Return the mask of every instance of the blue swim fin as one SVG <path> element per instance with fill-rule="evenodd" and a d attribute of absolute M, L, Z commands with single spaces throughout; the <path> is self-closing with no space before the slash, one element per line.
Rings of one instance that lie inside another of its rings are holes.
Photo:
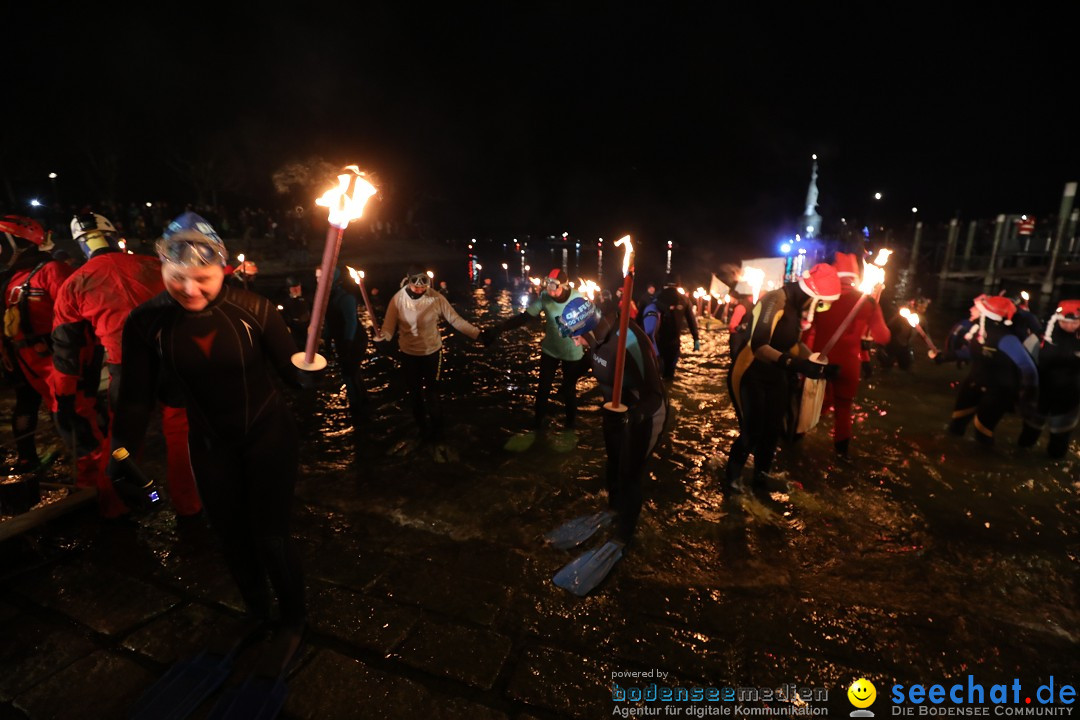
<path fill-rule="evenodd" d="M 209 696 L 223 684 L 231 672 L 234 654 L 218 655 L 205 651 L 196 656 L 177 662 L 141 697 L 134 707 L 131 716 L 132 720 L 181 720 L 189 715 Z"/>
<path fill-rule="evenodd" d="M 281 678 L 271 678 L 253 674 L 241 685 L 225 693 L 215 705 L 208 716 L 208 720 L 272 720 L 277 717 L 284 705 L 287 694 L 287 687 Z"/>
<path fill-rule="evenodd" d="M 587 515 L 580 516 L 568 521 L 545 535 L 546 541 L 557 549 L 569 549 L 581 544 L 594 535 L 598 530 L 611 524 L 615 515 L 614 511 L 607 510 Z"/>
<path fill-rule="evenodd" d="M 554 576 L 553 581 L 557 586 L 583 598 L 605 579 L 622 556 L 625 543 L 609 541 L 598 549 L 586 552 L 565 566 Z"/>

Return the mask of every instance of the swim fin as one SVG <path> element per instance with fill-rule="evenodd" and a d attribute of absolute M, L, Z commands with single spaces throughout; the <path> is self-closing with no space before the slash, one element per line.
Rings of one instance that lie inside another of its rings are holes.
<path fill-rule="evenodd" d="M 301 629 L 282 629 L 276 634 L 253 673 L 241 684 L 225 692 L 207 716 L 208 720 L 274 720 L 284 706 L 288 691 L 284 680 L 293 661 L 299 658 L 305 630 Z"/>
<path fill-rule="evenodd" d="M 587 595 L 608 576 L 615 565 L 622 558 L 624 543 L 615 541 L 608 541 L 598 549 L 586 552 L 564 567 L 554 576 L 553 583 L 579 597 L 583 597 Z"/>
<path fill-rule="evenodd" d="M 610 509 L 592 514 L 580 516 L 568 521 L 545 535 L 545 540 L 554 547 L 561 550 L 573 548 L 589 539 L 600 529 L 610 525 L 616 513 Z"/>
<path fill-rule="evenodd" d="M 287 687 L 281 678 L 271 678 L 259 675 L 252 675 L 241 685 L 225 694 L 215 705 L 208 716 L 208 720 L 272 720 L 277 717 L 284 705 L 287 694 Z"/>
<path fill-rule="evenodd" d="M 578 439 L 578 435 L 576 431 L 572 430 L 565 430 L 552 434 L 549 439 L 549 444 L 554 451 L 561 454 L 569 452 L 573 450 L 577 447 Z"/>
<path fill-rule="evenodd" d="M 538 434 L 534 431 L 529 431 L 511 436 L 504 445 L 504 449 L 511 452 L 523 452 L 532 447 L 536 440 Z"/>
<path fill-rule="evenodd" d="M 239 652 L 258 637 L 264 626 L 260 622 L 243 632 L 240 638 L 231 645 L 220 648 L 211 647 L 195 656 L 177 662 L 152 686 L 137 701 L 132 711 L 131 720 L 181 720 L 196 710 L 200 704 L 223 684 L 231 672 L 234 659 Z"/>

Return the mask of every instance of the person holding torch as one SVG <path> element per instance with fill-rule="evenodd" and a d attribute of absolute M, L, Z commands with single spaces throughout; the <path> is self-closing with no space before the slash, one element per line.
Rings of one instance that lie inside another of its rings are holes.
<path fill-rule="evenodd" d="M 858 388 L 861 372 L 863 338 L 869 333 L 875 343 L 884 345 L 889 342 L 891 335 L 877 302 L 864 301 L 845 329 L 841 325 L 859 302 L 863 294 L 857 287 L 859 276 L 859 262 L 855 255 L 837 251 L 833 264 L 836 269 L 842 288 L 839 298 L 833 303 L 829 312 L 816 315 L 808 342 L 813 351 L 826 353 L 830 362 L 839 366 L 838 376 L 827 381 L 825 393 L 826 406 L 831 403 L 834 409 L 834 426 L 833 430 L 834 448 L 838 455 L 846 456 L 852 434 L 852 404 Z M 839 336 L 828 351 L 825 347 L 839 331 Z"/>
<path fill-rule="evenodd" d="M 749 339 L 733 363 L 728 379 L 728 386 L 739 422 L 740 434 L 733 444 L 725 471 L 726 487 L 733 492 L 742 492 L 741 475 L 749 456 L 753 453 L 755 460 L 753 481 L 756 486 L 764 486 L 783 428 L 785 414 L 790 402 L 790 384 L 798 372 L 809 378 L 835 377 L 839 366 L 819 363 L 808 358 L 808 349 L 800 345 L 800 335 L 811 327 L 816 313 L 827 311 L 841 295 L 840 280 L 833 266 L 822 263 L 802 273 L 797 280 L 765 294 L 750 313 Z"/>
<path fill-rule="evenodd" d="M 493 340 L 487 331 L 482 331 L 462 318 L 442 295 L 430 288 L 431 278 L 423 268 L 413 264 L 401 282 L 401 288 L 391 299 L 376 342 L 389 342 L 397 334 L 415 418 L 421 433 L 421 441 L 434 443 L 435 460 L 442 462 L 449 460 L 448 449 L 442 444 L 443 416 L 438 388 L 441 365 L 442 341 L 439 329 L 440 320 L 447 322 L 460 332 L 475 340 L 481 340 L 487 347 Z"/>
<path fill-rule="evenodd" d="M 122 333 L 122 369 L 113 420 L 112 449 L 140 447 L 161 382 L 182 394 L 189 420 L 189 447 L 192 470 L 206 514 L 220 540 L 225 559 L 253 621 L 267 621 L 271 614 L 271 585 L 277 595 L 280 624 L 267 660 L 285 666 L 300 645 L 306 614 L 300 558 L 289 531 L 299 461 L 296 425 L 278 382 L 299 387 L 304 383 L 290 359 L 297 348 L 281 315 L 265 297 L 225 284 L 226 247 L 213 227 L 197 214 L 188 211 L 172 222 L 156 245 L 166 291 L 131 310 Z M 111 463 L 109 473 L 115 484 L 127 481 L 123 463 Z"/>

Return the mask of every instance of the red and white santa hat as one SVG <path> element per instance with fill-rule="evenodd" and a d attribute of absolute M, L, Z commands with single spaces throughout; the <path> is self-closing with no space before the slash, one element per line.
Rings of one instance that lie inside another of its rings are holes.
<path fill-rule="evenodd" d="M 842 282 L 848 281 L 847 284 L 854 284 L 860 276 L 860 268 L 858 258 L 853 254 L 837 252 L 834 257 L 833 266 L 835 267 L 838 276 Z"/>
<path fill-rule="evenodd" d="M 836 268 L 826 263 L 819 263 L 810 269 L 803 272 L 798 279 L 799 286 L 809 296 L 829 302 L 839 299 L 842 287 Z"/>
<path fill-rule="evenodd" d="M 1043 340 L 1048 343 L 1052 343 L 1053 332 L 1057 323 L 1061 320 L 1080 320 L 1080 300 L 1063 300 L 1058 306 L 1055 312 L 1048 321 L 1046 329 L 1044 333 Z"/>
<path fill-rule="evenodd" d="M 1012 325 L 1012 319 L 1017 309 L 1015 304 L 1008 298 L 1001 296 L 994 296 L 980 295 L 975 299 L 974 303 L 979 312 L 981 317 L 1008 325 Z"/>

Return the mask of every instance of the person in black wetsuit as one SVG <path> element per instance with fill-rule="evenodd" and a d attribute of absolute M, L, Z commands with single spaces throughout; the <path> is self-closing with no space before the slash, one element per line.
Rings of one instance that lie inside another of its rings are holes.
<path fill-rule="evenodd" d="M 972 345 L 972 364 L 968 375 L 961 384 L 949 427 L 949 433 L 963 436 L 973 419 L 976 439 L 982 444 L 993 445 L 995 427 L 1004 415 L 1014 409 L 1019 401 L 1022 412 L 1037 403 L 1039 382 L 1036 364 L 1014 332 L 1011 322 L 1017 308 L 1009 298 L 981 295 L 974 300 L 974 308 L 979 314 L 978 320 L 969 334 Z M 934 355 L 935 362 L 945 362 L 956 357 L 945 353 Z"/>
<path fill-rule="evenodd" d="M 785 413 L 790 401 L 791 383 L 796 372 L 814 378 L 835 377 L 840 367 L 811 361 L 804 346 L 800 349 L 800 335 L 811 326 L 814 314 L 828 309 L 830 303 L 840 298 L 841 284 L 835 269 L 831 265 L 819 264 L 802 274 L 797 282 L 789 283 L 764 295 L 750 313 L 749 340 L 742 347 L 734 361 L 728 379 L 728 386 L 739 422 L 740 434 L 733 444 L 725 473 L 726 486 L 733 492 L 742 492 L 741 475 L 749 456 L 755 457 L 753 483 L 762 487 L 771 467 L 783 428 Z"/>
<path fill-rule="evenodd" d="M 193 473 L 210 523 L 222 541 L 225 557 L 251 616 L 264 621 L 271 613 L 271 597 L 267 579 L 277 593 L 281 625 L 278 637 L 285 637 L 293 653 L 299 644 L 305 617 L 304 587 L 299 556 L 288 530 L 298 468 L 297 432 L 292 414 L 272 376 L 297 385 L 298 372 L 289 359 L 297 349 L 281 316 L 267 298 L 224 284 L 225 247 L 213 228 L 200 216 L 187 212 L 172 222 L 157 245 L 166 291 L 132 310 L 123 330 L 122 375 L 114 418 L 112 448 L 126 447 L 134 454 L 142 442 L 160 378 L 182 395 L 190 418 L 189 445 Z M 123 483 L 121 464 L 109 468 L 114 482 Z"/>
<path fill-rule="evenodd" d="M 655 301 L 659 314 L 659 321 L 654 332 L 656 344 L 662 368 L 663 377 L 669 380 L 674 378 L 678 361 L 681 355 L 681 336 L 683 323 L 692 336 L 694 351 L 700 350 L 700 341 L 696 319 L 687 298 L 681 293 L 673 282 L 668 282 L 656 297 Z"/>
<path fill-rule="evenodd" d="M 603 429 L 607 454 L 606 483 L 609 507 L 617 513 L 616 542 L 626 546 L 632 537 L 641 511 L 646 463 L 661 436 L 668 413 L 668 402 L 651 341 L 639 326 L 630 321 L 628 328 L 621 402 L 630 409 L 624 412 L 603 410 Z M 589 348 L 593 371 L 606 403 L 613 397 L 616 358 L 619 342 L 618 318 L 611 304 L 602 315 L 586 298 L 575 298 L 568 302 L 558 320 L 563 335 Z"/>
<path fill-rule="evenodd" d="M 1048 323 L 1040 348 L 1035 347 L 1039 379 L 1039 397 L 1037 405 L 1025 412 L 1024 425 L 1017 444 L 1021 447 L 1032 447 L 1038 440 L 1044 427 L 1049 426 L 1048 457 L 1061 459 L 1067 453 L 1070 436 L 1080 420 L 1080 300 L 1063 300 Z"/>

